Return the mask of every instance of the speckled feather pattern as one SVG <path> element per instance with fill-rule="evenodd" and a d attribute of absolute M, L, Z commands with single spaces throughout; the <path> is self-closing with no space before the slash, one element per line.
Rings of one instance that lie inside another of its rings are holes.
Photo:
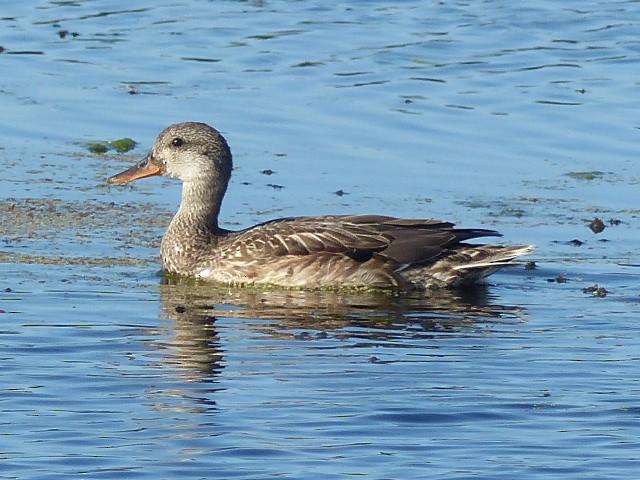
<path fill-rule="evenodd" d="M 533 247 L 526 245 L 507 247 L 491 245 L 470 245 L 467 240 L 487 236 L 499 236 L 497 231 L 482 229 L 457 229 L 449 222 L 431 219 L 405 219 L 375 215 L 297 217 L 274 220 L 236 233 L 218 227 L 220 206 L 228 184 L 232 167 L 232 157 L 226 141 L 216 130 L 203 123 L 188 122 L 170 126 L 160 134 L 146 160 L 110 180 L 118 184 L 148 175 L 129 171 L 153 166 L 158 173 L 183 180 L 182 202 L 162 241 L 161 252 L 163 267 L 166 271 L 181 275 L 237 285 L 275 285 L 293 288 L 333 288 L 354 287 L 407 289 L 457 286 L 479 280 L 531 251 Z"/>

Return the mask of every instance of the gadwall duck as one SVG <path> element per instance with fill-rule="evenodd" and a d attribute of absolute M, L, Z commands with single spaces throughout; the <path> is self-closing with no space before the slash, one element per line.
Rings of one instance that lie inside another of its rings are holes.
<path fill-rule="evenodd" d="M 221 203 L 229 182 L 232 170 L 232 155 L 227 142 L 218 131 L 204 123 L 187 122 L 171 125 L 160 133 L 150 153 L 140 162 L 127 170 L 108 179 L 109 183 L 123 184 L 140 178 L 158 175 L 176 178 L 183 182 L 181 204 L 162 240 L 161 249 L 162 264 L 165 271 L 179 275 L 236 285 L 270 285 L 293 288 L 386 288 L 404 290 L 460 286 L 478 281 L 532 250 L 532 245 L 504 246 L 464 243 L 472 238 L 501 235 L 492 229 L 457 229 L 449 222 L 432 219 L 407 219 L 376 215 L 338 215 L 283 218 L 269 221 L 241 231 L 230 231 L 220 227 L 218 221 Z"/>

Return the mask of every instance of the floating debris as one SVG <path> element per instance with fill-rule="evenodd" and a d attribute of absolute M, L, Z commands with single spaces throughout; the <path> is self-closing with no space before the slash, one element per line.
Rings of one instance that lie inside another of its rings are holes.
<path fill-rule="evenodd" d="M 128 137 L 127 137 L 109 142 L 109 145 L 119 153 L 126 153 L 135 148 L 137 144 L 134 140 Z"/>
<path fill-rule="evenodd" d="M 583 293 L 590 294 L 591 294 L 596 297 L 602 298 L 606 297 L 609 292 L 603 287 L 599 286 L 598 284 L 594 284 L 594 285 L 583 289 Z"/>
<path fill-rule="evenodd" d="M 181 60 L 187 61 L 191 61 L 209 63 L 217 63 L 222 61 L 222 60 L 218 58 L 200 57 L 181 57 Z"/>
<path fill-rule="evenodd" d="M 148 203 L 113 204 L 92 200 L 67 201 L 57 198 L 0 198 L 0 236 L 2 243 L 0 250 L 0 262 L 10 263 L 101 266 L 131 266 L 140 260 L 133 257 L 119 257 L 114 259 L 86 257 L 85 246 L 97 240 L 110 242 L 115 252 L 137 247 L 154 250 L 159 247 L 158 236 L 171 219 L 171 212 L 160 209 L 157 205 Z M 153 256 L 142 259 L 142 264 L 155 261 L 155 250 Z M 30 248 L 27 252 L 21 248 L 28 244 Z"/>
<path fill-rule="evenodd" d="M 57 32 L 59 37 L 62 39 L 64 39 L 68 36 L 70 35 L 71 37 L 75 38 L 79 36 L 79 33 L 77 32 L 69 32 L 68 30 L 62 29 Z"/>
<path fill-rule="evenodd" d="M 596 217 L 596 218 L 592 220 L 589 224 L 589 228 L 596 234 L 598 234 L 604 231 L 605 229 L 605 225 L 603 221 L 599 218 Z"/>
<path fill-rule="evenodd" d="M 106 143 L 89 143 L 85 145 L 87 146 L 86 147 L 91 153 L 96 154 L 104 154 L 108 151 L 108 147 Z"/>
<path fill-rule="evenodd" d="M 602 178 L 606 175 L 605 172 L 595 170 L 593 171 L 581 171 L 569 172 L 564 175 L 571 178 L 575 180 L 590 181 L 597 179 Z"/>
<path fill-rule="evenodd" d="M 565 277 L 561 275 L 556 276 L 558 277 L 553 278 L 549 278 L 547 281 L 550 283 L 557 283 L 561 284 L 569 282 L 567 281 L 569 280 Z"/>
<path fill-rule="evenodd" d="M 314 61 L 305 61 L 292 65 L 293 68 L 310 67 L 321 66 L 325 64 L 324 62 Z"/>
<path fill-rule="evenodd" d="M 137 144 L 134 140 L 128 137 L 127 137 L 112 141 L 108 141 L 92 142 L 85 144 L 86 147 L 91 153 L 101 155 L 106 153 L 111 150 L 114 150 L 118 153 L 126 153 L 135 148 Z"/>

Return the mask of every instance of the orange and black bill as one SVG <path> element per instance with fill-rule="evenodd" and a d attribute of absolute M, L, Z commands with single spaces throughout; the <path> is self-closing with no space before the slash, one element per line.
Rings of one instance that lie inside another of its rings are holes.
<path fill-rule="evenodd" d="M 148 154 L 142 161 L 126 170 L 107 179 L 107 183 L 123 184 L 138 179 L 152 176 L 161 175 L 163 172 L 162 166 L 155 161 L 151 154 Z"/>

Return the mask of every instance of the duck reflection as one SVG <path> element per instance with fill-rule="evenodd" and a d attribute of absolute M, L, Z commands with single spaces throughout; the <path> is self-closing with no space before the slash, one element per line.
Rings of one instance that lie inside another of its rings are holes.
<path fill-rule="evenodd" d="M 216 329 L 217 317 L 259 319 L 265 322 L 252 322 L 249 328 L 272 337 L 311 340 L 331 336 L 373 341 L 386 341 L 419 336 L 443 336 L 480 322 L 520 322 L 524 311 L 517 307 L 496 305 L 483 285 L 461 291 L 439 290 L 428 293 L 399 294 L 373 290 L 363 291 L 300 291 L 296 290 L 236 288 L 199 282 L 195 280 L 165 275 L 161 287 L 161 303 L 164 316 L 175 321 L 175 340 L 171 346 L 171 359 L 183 373 L 197 377 L 191 379 L 201 381 L 215 377 L 223 368 L 224 349 Z"/>
<path fill-rule="evenodd" d="M 222 360 L 224 352 L 215 326 L 216 318 L 208 313 L 207 309 L 195 307 L 193 303 L 189 303 L 189 298 L 182 297 L 176 292 L 171 292 L 167 295 L 163 285 L 161 297 L 162 301 L 162 308 L 164 316 L 174 320 L 174 335 L 171 341 L 163 346 L 168 363 L 172 363 L 189 380 L 197 381 L 216 376 L 223 368 Z"/>

